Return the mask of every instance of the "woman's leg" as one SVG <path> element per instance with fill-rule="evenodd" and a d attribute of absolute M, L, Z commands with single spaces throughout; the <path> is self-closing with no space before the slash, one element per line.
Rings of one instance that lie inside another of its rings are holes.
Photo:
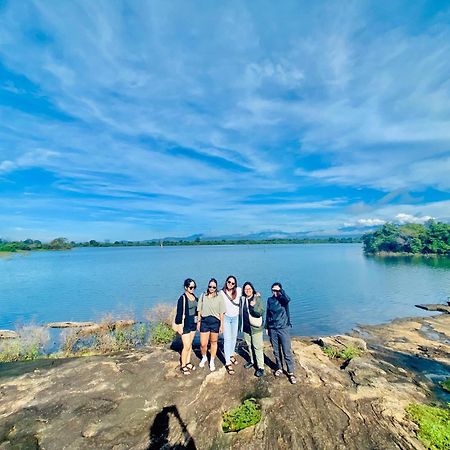
<path fill-rule="evenodd" d="M 294 359 L 292 354 L 291 343 L 291 339 L 289 330 L 287 328 L 279 329 L 279 334 L 281 345 L 283 352 L 285 361 L 287 366 L 287 370 L 289 374 L 293 374 L 295 369 Z"/>
<path fill-rule="evenodd" d="M 190 362 L 192 351 L 192 345 L 196 332 L 197 331 L 191 331 L 188 336 L 189 336 L 189 346 L 187 358 L 187 363 L 191 363 Z"/>
<path fill-rule="evenodd" d="M 279 337 L 278 330 L 274 329 L 269 329 L 269 335 L 271 344 L 273 349 L 273 353 L 275 358 L 276 369 L 282 369 L 282 363 L 280 353 L 280 342 Z"/>
<path fill-rule="evenodd" d="M 200 345 L 201 353 L 202 357 L 205 357 L 207 353 L 207 350 L 208 342 L 210 338 L 210 332 L 201 332 L 200 335 Z M 216 342 L 216 350 L 217 348 L 217 340 Z"/>
<path fill-rule="evenodd" d="M 211 342 L 210 351 L 211 359 L 215 358 L 217 353 L 217 351 L 218 333 L 211 332 L 210 335 L 210 344 Z"/>
<path fill-rule="evenodd" d="M 252 339 L 252 345 L 254 349 L 257 363 L 257 367 L 260 369 L 264 369 L 264 364 L 263 343 L 263 331 L 259 331 L 261 332 L 253 333 L 251 337 Z"/>
<path fill-rule="evenodd" d="M 231 331 L 232 339 L 230 343 L 230 357 L 235 355 L 236 346 L 238 331 L 239 320 L 239 316 L 236 316 L 231 318 Z"/>
<path fill-rule="evenodd" d="M 225 360 L 225 364 L 227 365 L 231 364 L 230 358 L 232 354 L 231 351 L 231 318 L 230 317 L 225 315 L 224 317 L 223 330 L 224 346 Z"/>
<path fill-rule="evenodd" d="M 248 348 L 248 352 L 250 361 L 253 365 L 254 363 L 253 353 L 252 340 L 252 336 L 249 334 L 245 332 L 243 333 L 244 339 Z"/>
<path fill-rule="evenodd" d="M 190 333 L 186 333 L 181 335 L 183 346 L 181 354 L 181 367 L 184 367 L 189 361 L 192 343 Z"/>

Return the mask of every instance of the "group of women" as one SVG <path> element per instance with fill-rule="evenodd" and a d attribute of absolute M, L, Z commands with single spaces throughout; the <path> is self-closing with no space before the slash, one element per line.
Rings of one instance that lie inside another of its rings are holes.
<path fill-rule="evenodd" d="M 175 326 L 182 339 L 183 346 L 181 354 L 181 373 L 188 375 L 197 368 L 191 361 L 192 345 L 197 330 L 200 332 L 200 348 L 202 357 L 198 367 L 203 368 L 208 362 L 207 354 L 208 344 L 210 344 L 209 369 L 215 371 L 215 360 L 217 353 L 219 334 L 223 333 L 225 367 L 229 375 L 235 374 L 235 365 L 239 364 L 236 352 L 237 332 L 241 331 L 248 348 L 248 360 L 244 366 L 248 369 L 254 367 L 256 377 L 264 376 L 263 330 L 269 335 L 275 359 L 274 375 L 278 377 L 283 374 L 282 360 L 284 359 L 287 377 L 293 385 L 296 381 L 289 329 L 291 325 L 289 311 L 289 298 L 284 291 L 281 284 L 277 282 L 272 285 L 272 296 L 268 298 L 266 309 L 260 295 L 251 282 L 245 282 L 242 287 L 238 287 L 236 276 L 230 275 L 219 292 L 217 280 L 213 278 L 209 280 L 206 291 L 198 297 L 194 293 L 197 287 L 195 281 L 189 277 L 184 283 L 184 291 L 178 300 L 175 321 Z"/>

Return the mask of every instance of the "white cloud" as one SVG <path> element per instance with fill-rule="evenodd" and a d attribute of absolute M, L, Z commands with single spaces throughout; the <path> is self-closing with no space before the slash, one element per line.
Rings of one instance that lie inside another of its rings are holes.
<path fill-rule="evenodd" d="M 401 224 L 411 223 L 422 224 L 434 218 L 430 216 L 425 216 L 417 217 L 410 214 L 409 214 L 400 213 L 395 216 L 394 221 Z"/>

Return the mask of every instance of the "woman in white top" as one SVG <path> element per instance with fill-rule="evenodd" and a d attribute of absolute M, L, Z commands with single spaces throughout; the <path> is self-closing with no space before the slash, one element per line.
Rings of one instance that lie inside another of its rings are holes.
<path fill-rule="evenodd" d="M 235 276 L 229 275 L 220 293 L 224 298 L 225 302 L 225 309 L 226 309 L 223 321 L 224 352 L 225 354 L 225 367 L 230 375 L 234 374 L 233 364 L 237 364 L 238 362 L 236 358 L 235 351 L 238 331 L 240 307 L 240 301 L 242 293 L 242 289 L 237 286 L 237 280 Z"/>

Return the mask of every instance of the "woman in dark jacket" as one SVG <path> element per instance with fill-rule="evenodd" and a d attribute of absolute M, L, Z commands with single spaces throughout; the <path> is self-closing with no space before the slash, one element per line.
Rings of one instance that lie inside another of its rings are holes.
<path fill-rule="evenodd" d="M 192 350 L 192 344 L 197 328 L 196 318 L 197 316 L 197 308 L 198 300 L 194 293 L 196 288 L 196 284 L 194 280 L 189 278 L 184 281 L 184 293 L 178 298 L 175 322 L 178 326 L 178 333 L 181 335 L 183 346 L 181 354 L 181 370 L 183 374 L 188 375 L 196 368 L 190 361 Z"/>
<path fill-rule="evenodd" d="M 268 298 L 267 307 L 266 324 L 267 334 L 269 335 L 275 359 L 276 367 L 274 374 L 276 377 L 281 376 L 283 372 L 282 367 L 282 354 L 287 367 L 287 375 L 289 380 L 292 384 L 296 384 L 296 378 L 294 374 L 294 360 L 291 348 L 291 339 L 289 329 L 291 326 L 289 312 L 289 305 L 290 299 L 282 288 L 282 284 L 277 282 L 272 285 L 272 296 Z"/>

